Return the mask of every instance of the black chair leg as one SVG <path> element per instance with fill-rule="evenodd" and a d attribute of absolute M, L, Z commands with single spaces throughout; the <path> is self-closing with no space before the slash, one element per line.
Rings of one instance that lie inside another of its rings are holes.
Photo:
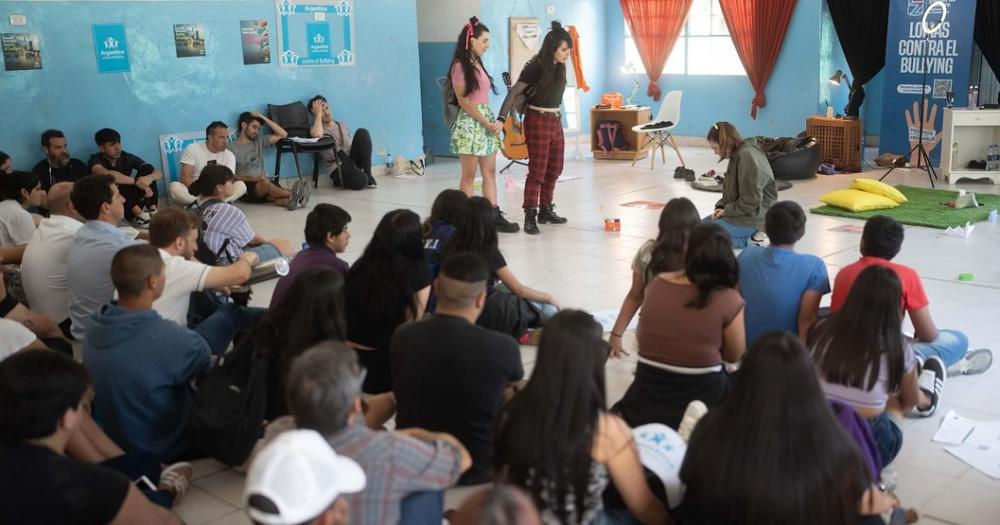
<path fill-rule="evenodd" d="M 319 173 L 320 161 L 320 155 L 317 151 L 314 155 L 314 161 L 312 179 L 314 186 L 314 188 L 318 188 Z"/>
<path fill-rule="evenodd" d="M 278 184 L 280 180 L 281 161 L 281 157 L 283 152 L 283 148 L 279 146 L 276 149 L 276 154 L 275 167 L 273 177 L 273 184 Z"/>

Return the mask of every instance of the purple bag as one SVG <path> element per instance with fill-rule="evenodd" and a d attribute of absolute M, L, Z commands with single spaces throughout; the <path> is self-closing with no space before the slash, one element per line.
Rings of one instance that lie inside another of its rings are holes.
<path fill-rule="evenodd" d="M 872 480 L 877 483 L 880 478 L 881 468 L 881 458 L 868 422 L 857 413 L 851 406 L 836 400 L 830 400 L 831 407 L 840 424 L 856 443 L 867 467 Z"/>

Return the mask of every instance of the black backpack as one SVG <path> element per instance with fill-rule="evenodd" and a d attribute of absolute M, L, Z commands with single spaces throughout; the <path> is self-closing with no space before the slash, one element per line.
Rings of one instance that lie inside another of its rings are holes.
<path fill-rule="evenodd" d="M 223 201 L 216 199 L 211 199 L 199 205 L 193 203 L 190 207 L 197 215 L 199 219 L 199 226 L 196 250 L 194 255 L 196 260 L 202 263 L 210 266 L 214 266 L 218 265 L 218 261 L 224 256 L 228 259 L 230 264 L 233 262 L 226 252 L 230 239 L 225 239 L 218 252 L 213 252 L 204 240 L 204 233 L 207 228 L 207 223 L 203 214 L 213 205 L 222 203 Z"/>
<path fill-rule="evenodd" d="M 221 364 L 211 369 L 202 377 L 195 397 L 189 430 L 193 445 L 201 452 L 221 462 L 231 466 L 241 465 L 246 461 L 264 430 L 264 423 L 267 405 L 268 359 L 255 351 L 252 342 L 248 341 L 225 356 Z"/>

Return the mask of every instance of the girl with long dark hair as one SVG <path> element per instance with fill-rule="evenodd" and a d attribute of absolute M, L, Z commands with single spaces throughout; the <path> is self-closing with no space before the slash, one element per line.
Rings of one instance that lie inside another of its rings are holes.
<path fill-rule="evenodd" d="M 0 173 L 0 231 L 0 245 L 7 246 L 19 246 L 26 245 L 33 235 L 41 217 L 30 213 L 28 209 L 40 207 L 45 200 L 46 194 L 42 189 L 38 177 L 30 172 L 16 171 L 10 174 Z"/>
<path fill-rule="evenodd" d="M 777 192 L 773 172 L 766 156 L 754 140 L 744 140 L 736 128 L 728 122 L 718 122 L 711 127 L 706 138 L 720 161 L 729 159 L 723 186 L 722 198 L 715 204 L 713 214 L 706 218 L 723 226 L 733 239 L 733 248 L 745 248 L 753 236 L 754 243 L 763 244 L 765 237 L 762 232 L 767 211 L 777 200 Z"/>
<path fill-rule="evenodd" d="M 671 199 L 662 210 L 659 220 L 657 237 L 643 244 L 633 259 L 632 266 L 632 285 L 622 304 L 618 317 L 611 331 L 610 340 L 613 358 L 625 354 L 622 344 L 622 337 L 629 324 L 643 302 L 646 286 L 651 279 L 664 272 L 673 272 L 683 268 L 685 252 L 690 234 L 701 222 L 696 208 L 689 199 L 681 197 Z"/>
<path fill-rule="evenodd" d="M 876 516 L 895 505 L 893 499 L 872 486 L 873 481 L 854 441 L 843 429 L 823 395 L 808 353 L 796 336 L 782 332 L 773 332 L 758 340 L 748 352 L 730 394 L 722 404 L 708 412 L 694 427 L 680 472 L 680 479 L 687 488 L 679 512 L 680 522 L 687 524 L 778 524 L 855 525 L 871 514 L 877 524 L 883 522 Z"/>
<path fill-rule="evenodd" d="M 563 171 L 564 155 L 564 138 L 560 108 L 567 82 L 565 61 L 570 57 L 572 38 L 559 22 L 553 20 L 550 30 L 544 38 L 540 51 L 524 65 L 517 81 L 508 94 L 496 119 L 502 123 L 514 111 L 524 115 L 524 125 L 529 157 L 529 171 L 525 185 L 523 206 L 525 213 L 524 232 L 530 234 L 540 234 L 538 223 L 564 224 L 568 220 L 555 214 L 553 201 L 556 182 Z"/>
<path fill-rule="evenodd" d="M 580 524 L 617 522 L 620 517 L 604 511 L 602 494 L 611 480 L 627 505 L 628 511 L 643 523 L 666 523 L 667 515 L 663 505 L 652 493 L 647 485 L 631 430 L 621 419 L 607 412 L 604 367 L 609 348 L 602 338 L 602 328 L 590 314 L 576 310 L 566 310 L 553 317 L 543 332 L 533 373 L 525 387 L 502 409 L 498 419 L 495 458 L 497 479 L 523 487 L 534 499 L 546 524 Z"/>
<path fill-rule="evenodd" d="M 519 338 L 530 328 L 536 328 L 542 325 L 558 311 L 559 305 L 551 295 L 524 285 L 511 270 L 499 249 L 495 221 L 489 202 L 482 197 L 472 197 L 466 203 L 457 220 L 455 232 L 446 244 L 442 260 L 455 253 L 470 252 L 480 255 L 490 268 L 490 278 L 487 284 L 487 301 L 477 323 L 481 326 Z"/>
<path fill-rule="evenodd" d="M 463 27 L 458 36 L 447 78 L 452 85 L 460 111 L 451 130 L 450 151 L 459 156 L 462 171 L 460 189 L 468 196 L 473 196 L 473 185 L 477 169 L 482 177 L 482 194 L 494 207 L 498 232 L 515 233 L 519 230 L 519 225 L 508 221 L 498 207 L 496 181 L 496 153 L 501 147 L 499 136 L 503 128 L 502 123 L 496 120 L 489 106 L 489 91 L 497 92 L 492 78 L 486 70 L 482 60 L 483 54 L 490 48 L 490 30 L 473 16 Z"/>
<path fill-rule="evenodd" d="M 918 386 L 916 356 L 913 349 L 905 340 L 901 331 L 903 315 L 901 281 L 893 270 L 884 266 L 872 265 L 861 272 L 842 307 L 834 314 L 818 322 L 811 331 L 808 339 L 823 390 L 829 398 L 850 405 L 869 423 L 884 467 L 895 458 L 902 446 L 902 432 L 897 422 L 905 412 L 919 404 L 926 406 L 931 402 Z"/>
<path fill-rule="evenodd" d="M 431 274 L 432 278 L 436 278 L 442 261 L 442 255 L 445 245 L 454 232 L 457 219 L 469 197 L 463 191 L 452 189 L 447 189 L 439 193 L 432 206 L 430 215 L 426 218 L 422 226 L 422 231 L 424 247 L 424 256 Z M 436 295 L 432 287 L 428 300 L 426 312 L 433 313 L 436 308 Z"/>
<path fill-rule="evenodd" d="M 391 391 L 389 345 L 394 329 L 405 322 L 419 319 L 423 316 L 430 290 L 432 278 L 424 259 L 420 219 L 413 211 L 398 208 L 383 216 L 363 254 L 348 271 L 345 289 L 348 345 L 356 350 L 361 364 L 368 370 L 362 390 L 370 395 Z"/>
<path fill-rule="evenodd" d="M 721 403 L 729 389 L 729 377 L 723 365 L 738 362 L 745 349 L 743 309 L 744 302 L 736 288 L 739 272 L 728 234 L 719 225 L 703 224 L 694 229 L 688 241 L 683 268 L 657 274 L 646 287 L 637 332 L 639 357 L 634 380 L 619 403 L 613 408 L 633 427 L 648 423 L 661 423 L 676 429 L 688 404 L 697 399 L 711 407 Z"/>

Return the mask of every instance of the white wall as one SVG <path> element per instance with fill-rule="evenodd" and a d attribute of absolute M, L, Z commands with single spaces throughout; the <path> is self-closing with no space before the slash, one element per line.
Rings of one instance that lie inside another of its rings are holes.
<path fill-rule="evenodd" d="M 454 42 L 461 28 L 471 16 L 478 16 L 480 11 L 480 0 L 417 0 L 418 42 Z"/>

